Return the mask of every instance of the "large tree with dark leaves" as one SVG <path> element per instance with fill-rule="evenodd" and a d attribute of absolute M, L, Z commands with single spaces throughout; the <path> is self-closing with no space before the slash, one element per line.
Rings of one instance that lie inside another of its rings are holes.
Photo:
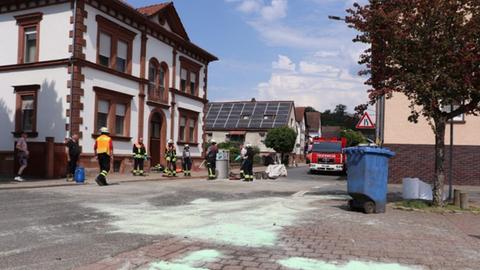
<path fill-rule="evenodd" d="M 480 110 L 479 106 L 480 96 L 480 0 L 370 0 L 368 4 L 363 6 L 356 4 L 348 11 L 346 22 L 361 33 L 353 41 L 371 44 L 370 48 L 363 53 L 359 62 L 366 65 L 367 69 L 361 73 L 370 76 L 366 83 L 373 86 L 369 93 L 371 105 L 381 96 L 390 97 L 394 91 L 406 95 L 410 101 L 410 112 L 409 121 L 416 122 L 420 116 L 426 118 L 431 125 L 435 138 L 435 175 L 433 189 L 433 205 L 442 206 L 442 194 L 445 177 L 444 163 L 445 159 L 445 133 L 446 125 L 452 118 L 461 114 L 477 114 Z M 452 111 L 443 108 L 449 108 L 452 104 L 456 105 Z"/>

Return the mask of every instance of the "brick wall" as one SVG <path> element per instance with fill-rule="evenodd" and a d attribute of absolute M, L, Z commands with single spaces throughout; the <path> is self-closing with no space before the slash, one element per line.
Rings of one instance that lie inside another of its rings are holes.
<path fill-rule="evenodd" d="M 416 145 L 397 144 L 393 145 L 384 145 L 388 148 L 395 152 L 396 156 L 390 160 L 389 173 L 389 183 L 400 183 L 404 177 L 417 177 L 426 182 L 431 183 L 434 177 L 434 166 L 435 158 L 434 145 Z M 480 146 L 454 146 L 453 155 L 453 183 L 460 185 L 480 185 Z M 446 156 L 445 163 L 447 182 L 448 184 L 449 162 L 449 146 L 446 146 Z"/>

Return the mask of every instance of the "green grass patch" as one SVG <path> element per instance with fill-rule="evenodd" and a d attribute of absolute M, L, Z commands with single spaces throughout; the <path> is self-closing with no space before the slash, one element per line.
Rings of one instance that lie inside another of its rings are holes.
<path fill-rule="evenodd" d="M 425 209 L 431 207 L 431 202 L 426 200 L 406 200 L 396 203 L 397 206 L 407 207 L 405 208 L 421 209 Z"/>
<path fill-rule="evenodd" d="M 404 210 L 416 210 L 428 212 L 443 213 L 457 213 L 468 212 L 478 214 L 480 214 L 480 207 L 475 206 L 471 205 L 469 209 L 463 209 L 450 203 L 446 203 L 443 207 L 433 207 L 431 201 L 425 200 L 404 200 L 394 204 L 394 208 Z"/>

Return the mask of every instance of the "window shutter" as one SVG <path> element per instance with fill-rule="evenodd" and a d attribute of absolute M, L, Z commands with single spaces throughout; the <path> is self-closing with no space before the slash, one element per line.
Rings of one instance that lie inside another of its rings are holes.
<path fill-rule="evenodd" d="M 99 39 L 100 44 L 99 48 L 100 48 L 99 54 L 106 57 L 111 57 L 111 38 L 109 35 L 102 33 L 100 33 L 100 41 Z"/>
<path fill-rule="evenodd" d="M 109 103 L 108 101 L 100 100 L 98 102 L 98 112 L 101 113 L 108 114 L 109 110 Z"/>
<path fill-rule="evenodd" d="M 128 45 L 127 43 L 122 41 L 118 41 L 117 53 L 117 57 L 121 58 L 126 60 L 127 58 Z"/>
<path fill-rule="evenodd" d="M 126 105 L 122 104 L 116 104 L 116 115 L 118 116 L 122 116 L 122 117 L 126 115 Z"/>

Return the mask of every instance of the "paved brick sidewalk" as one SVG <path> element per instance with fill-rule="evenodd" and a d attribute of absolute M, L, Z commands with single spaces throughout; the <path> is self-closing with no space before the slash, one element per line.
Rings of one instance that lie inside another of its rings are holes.
<path fill-rule="evenodd" d="M 381 263 L 398 264 L 390 265 L 391 269 L 479 269 L 480 261 L 480 216 L 468 214 L 438 214 L 400 211 L 388 208 L 386 214 L 368 215 L 344 210 L 345 201 L 333 200 L 328 201 L 320 200 L 311 204 L 319 209 L 304 215 L 295 225 L 283 228 L 274 247 L 253 248 L 198 241 L 194 239 L 159 236 L 157 243 L 118 255 L 78 269 L 240 269 L 245 270 L 256 269 L 323 269 L 319 266 L 331 263 L 327 269 L 335 269 L 339 264 L 346 267 L 337 269 L 359 269 L 354 267 L 352 263 L 370 262 L 364 269 L 370 269 L 368 265 L 379 264 L 376 269 L 381 269 Z M 218 256 L 192 262 L 185 259 L 196 251 L 218 252 Z M 294 262 L 287 268 L 282 262 Z M 346 268 L 347 264 L 353 268 Z"/>

